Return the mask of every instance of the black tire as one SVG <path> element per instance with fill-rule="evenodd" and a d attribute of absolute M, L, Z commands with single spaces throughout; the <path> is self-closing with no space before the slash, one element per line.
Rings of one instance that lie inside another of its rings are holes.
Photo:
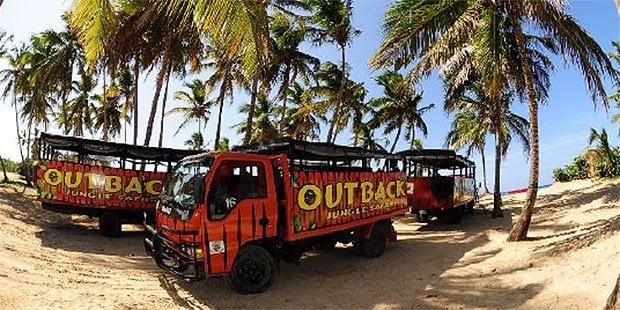
<path fill-rule="evenodd" d="M 418 211 L 417 216 L 417 221 L 421 223 L 428 223 L 430 222 L 430 218 L 429 214 L 420 214 Z"/>
<path fill-rule="evenodd" d="M 462 222 L 462 221 L 464 210 L 463 206 L 459 206 L 453 208 L 448 211 L 448 222 L 451 224 L 458 224 Z"/>
<path fill-rule="evenodd" d="M 472 201 L 468 203 L 467 203 L 466 207 L 466 211 L 471 214 L 475 213 L 474 212 L 474 207 L 475 203 L 476 202 Z"/>
<path fill-rule="evenodd" d="M 384 253 L 387 241 L 387 237 L 388 231 L 387 227 L 382 223 L 375 223 L 374 227 L 368 239 L 364 238 L 357 239 L 354 245 L 360 254 L 365 257 L 372 258 L 376 258 L 380 256 Z"/>
<path fill-rule="evenodd" d="M 122 232 L 122 222 L 120 218 L 117 213 L 113 212 L 103 212 L 99 217 L 99 228 L 105 236 L 112 237 L 120 237 Z"/>
<path fill-rule="evenodd" d="M 278 265 L 276 260 L 265 248 L 255 245 L 247 245 L 242 247 L 237 255 L 229 276 L 231 284 L 239 293 L 248 294 L 262 293 L 272 286 L 277 276 L 278 270 Z"/>
<path fill-rule="evenodd" d="M 334 249 L 335 247 L 337 242 L 336 239 L 330 238 L 332 239 L 327 239 L 318 241 L 315 245 L 316 249 L 324 251 L 330 251 Z"/>

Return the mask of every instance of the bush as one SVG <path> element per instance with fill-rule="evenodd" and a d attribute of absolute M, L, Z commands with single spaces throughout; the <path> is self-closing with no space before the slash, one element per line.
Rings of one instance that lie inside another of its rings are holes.
<path fill-rule="evenodd" d="M 553 177 L 556 182 L 567 182 L 571 180 L 570 176 L 568 174 L 565 169 L 561 168 L 557 168 L 553 169 Z"/>

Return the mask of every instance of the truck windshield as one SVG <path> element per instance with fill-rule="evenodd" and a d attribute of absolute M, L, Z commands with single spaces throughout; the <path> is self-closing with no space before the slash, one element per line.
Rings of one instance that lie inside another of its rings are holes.
<path fill-rule="evenodd" d="M 207 157 L 197 161 L 184 162 L 178 165 L 171 174 L 166 184 L 161 198 L 166 202 L 172 203 L 176 207 L 187 210 L 195 209 L 194 183 L 197 177 L 204 178 L 209 171 L 214 159 L 211 157 Z"/>

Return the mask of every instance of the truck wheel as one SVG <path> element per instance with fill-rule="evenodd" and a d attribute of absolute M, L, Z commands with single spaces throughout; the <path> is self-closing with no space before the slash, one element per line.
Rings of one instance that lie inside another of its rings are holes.
<path fill-rule="evenodd" d="M 475 213 L 474 212 L 474 207 L 475 203 L 476 202 L 472 201 L 468 203 L 467 203 L 466 207 L 466 211 L 471 214 Z"/>
<path fill-rule="evenodd" d="M 334 249 L 337 242 L 336 239 L 325 239 L 327 240 L 322 240 L 317 242 L 315 245 L 315 247 L 319 250 L 326 251 L 330 251 Z"/>
<path fill-rule="evenodd" d="M 278 270 L 276 259 L 265 249 L 256 245 L 245 245 L 238 253 L 232 268 L 230 275 L 230 280 L 235 289 L 241 293 L 261 293 L 267 290 L 274 282 L 276 278 Z"/>
<path fill-rule="evenodd" d="M 384 224 L 380 223 L 375 223 L 373 230 L 370 235 L 369 239 L 363 238 L 358 239 L 354 244 L 357 249 L 361 255 L 370 258 L 375 258 L 380 256 L 384 253 L 387 241 L 387 235 L 388 231 Z"/>
<path fill-rule="evenodd" d="M 457 224 L 461 223 L 463 216 L 464 210 L 463 206 L 460 206 L 453 208 L 448 211 L 448 222 L 451 224 Z"/>
<path fill-rule="evenodd" d="M 122 223 L 120 218 L 117 213 L 111 212 L 105 212 L 100 215 L 99 220 L 99 228 L 105 236 L 112 237 L 120 237 L 122 229 Z"/>

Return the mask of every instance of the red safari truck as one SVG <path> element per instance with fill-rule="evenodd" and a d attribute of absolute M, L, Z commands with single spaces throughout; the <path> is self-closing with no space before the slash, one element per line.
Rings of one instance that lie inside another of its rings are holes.
<path fill-rule="evenodd" d="M 428 222 L 432 216 L 441 217 L 447 217 L 449 222 L 455 224 L 460 223 L 466 210 L 472 211 L 477 197 L 475 182 L 475 164 L 452 150 L 442 149 L 425 149 L 421 150 L 409 150 L 400 152 L 396 155 L 402 156 L 404 164 L 404 169 L 407 173 L 407 200 L 412 214 L 416 214 L 420 222 Z"/>
<path fill-rule="evenodd" d="M 167 171 L 182 158 L 197 153 L 196 151 L 146 147 L 42 133 L 38 141 L 38 162 L 36 174 L 36 185 L 38 192 L 38 198 L 43 208 L 60 213 L 86 215 L 99 218 L 99 228 L 105 235 L 116 237 L 121 234 L 122 224 L 141 223 L 143 218 L 143 212 L 154 213 L 155 205 L 167 176 Z"/>
<path fill-rule="evenodd" d="M 228 275 L 234 288 L 243 293 L 259 293 L 269 288 L 275 280 L 280 260 L 299 263 L 303 253 L 313 248 L 330 249 L 338 242 L 352 243 L 362 256 L 374 258 L 383 254 L 388 240 L 395 241 L 396 235 L 390 219 L 407 212 L 404 172 L 390 172 L 390 159 L 393 155 L 331 144 L 281 140 L 270 144 L 236 148 L 233 152 L 209 153 L 185 158 L 175 169 L 166 183 L 156 210 L 156 226 L 146 224 L 144 244 L 147 252 L 153 256 L 158 266 L 187 280 L 199 280 L 210 277 Z M 382 172 L 373 172 L 377 162 L 383 162 Z"/>

